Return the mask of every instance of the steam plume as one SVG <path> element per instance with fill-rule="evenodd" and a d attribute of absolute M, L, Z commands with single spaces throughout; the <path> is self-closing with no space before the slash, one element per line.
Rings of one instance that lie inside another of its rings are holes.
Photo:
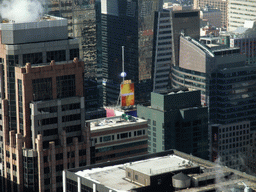
<path fill-rule="evenodd" d="M 3 19 L 7 19 L 11 21 L 12 20 L 16 22 L 16 23 L 31 22 L 36 21 L 42 16 L 44 11 L 43 6 L 43 0 L 3 0 L 1 4 L 0 5 L 0 14 Z"/>

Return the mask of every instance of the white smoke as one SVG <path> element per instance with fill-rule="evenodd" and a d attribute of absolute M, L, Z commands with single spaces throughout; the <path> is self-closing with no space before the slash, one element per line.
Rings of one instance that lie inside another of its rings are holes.
<path fill-rule="evenodd" d="M 0 14 L 3 19 L 8 19 L 9 21 L 13 21 L 17 23 L 30 22 L 38 21 L 41 16 L 42 16 L 44 11 L 43 6 L 44 1 L 42 0 L 3 0 L 1 4 L 0 5 Z"/>

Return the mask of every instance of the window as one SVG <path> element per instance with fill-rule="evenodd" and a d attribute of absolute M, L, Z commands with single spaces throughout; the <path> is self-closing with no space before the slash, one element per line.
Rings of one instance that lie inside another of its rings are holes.
<path fill-rule="evenodd" d="M 54 107 L 39 108 L 38 109 L 39 112 L 44 113 L 44 112 L 53 113 L 57 112 L 57 106 L 52 106 Z"/>
<path fill-rule="evenodd" d="M 121 133 L 120 135 L 121 139 L 126 138 L 128 137 L 128 133 Z"/>
<path fill-rule="evenodd" d="M 135 180 L 138 180 L 138 175 L 135 175 Z"/>
<path fill-rule="evenodd" d="M 50 183 L 50 178 L 46 178 L 48 179 L 44 179 L 44 183 L 45 185 L 49 185 Z"/>
<path fill-rule="evenodd" d="M 38 121 L 38 125 L 45 125 L 56 124 L 58 120 L 57 117 L 52 117 L 54 118 L 43 119 Z"/>
<path fill-rule="evenodd" d="M 63 164 L 59 164 L 61 165 L 57 165 L 56 168 L 56 172 L 64 170 L 63 169 Z"/>
<path fill-rule="evenodd" d="M 111 136 L 104 136 L 103 138 L 103 142 L 111 141 Z"/>
<path fill-rule="evenodd" d="M 62 105 L 62 111 L 72 110 L 76 109 L 80 109 L 80 103 L 74 103 L 72 104 Z"/>
<path fill-rule="evenodd" d="M 70 60 L 72 60 L 76 57 L 79 58 L 79 49 L 70 49 Z"/>
<path fill-rule="evenodd" d="M 63 98 L 76 96 L 76 90 L 75 79 L 75 75 L 67 75 L 63 76 L 60 76 L 56 78 L 57 84 L 57 98 Z"/>
<path fill-rule="evenodd" d="M 38 64 L 43 63 L 42 58 L 42 53 L 31 53 L 29 54 L 23 54 L 23 65 L 27 64 L 25 63 Z"/>
<path fill-rule="evenodd" d="M 53 60 L 57 61 L 55 62 L 62 61 L 66 61 L 66 50 L 58 50 L 60 51 L 55 51 L 47 52 L 47 62 L 51 62 Z"/>
<path fill-rule="evenodd" d="M 49 167 L 45 167 L 44 170 L 44 174 L 46 174 L 50 172 L 50 168 Z"/>
<path fill-rule="evenodd" d="M 63 153 L 60 153 L 56 154 L 56 161 L 59 160 L 63 159 Z"/>
<path fill-rule="evenodd" d="M 156 122 L 157 121 L 153 120 L 153 126 L 156 126 Z"/>
<path fill-rule="evenodd" d="M 83 149 L 79 150 L 79 156 L 82 156 L 86 155 L 86 149 Z"/>
<path fill-rule="evenodd" d="M 131 173 L 129 171 L 128 173 L 128 177 L 131 177 Z"/>
<path fill-rule="evenodd" d="M 16 159 L 16 154 L 12 153 L 12 157 L 15 161 Z"/>
<path fill-rule="evenodd" d="M 33 100 L 35 101 L 44 100 L 48 100 L 52 99 L 52 78 L 43 78 L 39 79 L 36 79 L 32 80 L 33 92 Z"/>
<path fill-rule="evenodd" d="M 57 184 L 58 182 L 62 182 L 62 176 L 57 176 L 56 179 Z"/>
<path fill-rule="evenodd" d="M 69 126 L 63 128 L 63 131 L 64 129 L 67 133 L 72 132 L 80 131 L 81 129 L 81 124 L 77 125 Z"/>
<path fill-rule="evenodd" d="M 80 120 L 81 118 L 81 114 L 74 114 L 72 115 L 62 116 L 62 122 L 67 122 L 71 121 Z"/>
<path fill-rule="evenodd" d="M 58 133 L 58 128 L 54 129 L 44 130 L 43 132 L 43 136 L 48 136 L 57 135 Z"/>

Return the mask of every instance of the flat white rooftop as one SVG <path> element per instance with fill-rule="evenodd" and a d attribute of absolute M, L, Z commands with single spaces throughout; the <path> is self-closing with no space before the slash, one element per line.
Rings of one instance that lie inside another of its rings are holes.
<path fill-rule="evenodd" d="M 112 166 L 101 168 L 95 168 L 76 172 L 75 174 L 82 177 L 89 179 L 95 182 L 95 183 L 99 183 L 115 190 L 120 191 L 127 191 L 133 188 L 141 187 L 141 185 L 131 182 L 125 179 L 126 173 L 125 169 L 130 168 L 145 174 L 152 175 L 159 174 L 172 171 L 176 171 L 184 169 L 199 166 L 193 162 L 191 165 L 188 160 L 183 158 L 176 155 L 169 155 L 167 156 L 159 157 L 133 162 L 132 164 L 128 163 Z"/>
<path fill-rule="evenodd" d="M 173 171 L 182 170 L 185 168 L 198 167 L 198 164 L 192 162 L 188 160 L 183 158 L 176 155 L 168 155 L 170 156 L 161 157 L 150 159 L 144 161 L 140 161 L 135 163 L 129 164 L 127 167 L 134 170 L 147 175 L 155 175 Z"/>
<path fill-rule="evenodd" d="M 93 120 L 88 121 L 86 122 L 90 122 L 91 133 L 92 132 L 99 130 L 111 128 L 111 129 L 119 127 L 117 128 L 119 128 L 123 126 L 124 128 L 128 125 L 134 125 L 143 123 L 147 123 L 147 120 L 141 119 L 142 118 L 133 117 L 133 120 L 126 120 L 121 118 L 121 116 L 115 116 L 117 117 L 104 118 Z"/>

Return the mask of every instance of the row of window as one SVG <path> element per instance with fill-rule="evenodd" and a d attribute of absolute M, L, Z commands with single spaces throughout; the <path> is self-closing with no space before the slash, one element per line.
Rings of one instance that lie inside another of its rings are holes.
<path fill-rule="evenodd" d="M 243 145 L 248 145 L 249 143 L 249 141 L 245 141 L 247 142 L 236 143 L 230 144 L 219 146 L 219 150 L 223 150 L 235 148 L 245 146 Z"/>
<path fill-rule="evenodd" d="M 147 148 L 143 148 L 141 149 L 137 149 L 123 152 L 111 154 L 109 155 L 107 155 L 96 157 L 96 161 L 99 161 L 108 159 L 112 158 L 116 158 L 120 157 L 134 154 L 147 152 Z"/>
<path fill-rule="evenodd" d="M 110 151 L 121 149 L 133 147 L 141 145 L 143 145 L 147 144 L 147 140 L 143 140 L 145 141 L 141 141 L 130 143 L 129 143 L 118 145 L 106 147 L 103 147 L 96 149 L 96 153 L 98 153 Z"/>
<path fill-rule="evenodd" d="M 242 136 L 234 138 L 226 139 L 221 140 L 220 143 L 221 144 L 226 144 L 234 142 L 238 142 L 243 140 L 247 140 L 245 139 L 249 140 L 249 135 L 245 136 Z"/>
<path fill-rule="evenodd" d="M 80 103 L 75 103 L 71 104 L 68 104 L 60 106 L 62 107 L 62 111 L 72 110 L 76 109 L 80 109 Z M 54 106 L 50 107 L 38 108 L 38 111 L 42 113 L 53 113 L 57 112 L 58 108 L 57 106 Z"/>
<path fill-rule="evenodd" d="M 145 135 L 146 133 L 145 129 L 142 130 L 135 131 L 134 130 L 132 135 L 132 132 L 127 132 L 121 133 L 114 135 L 109 135 L 97 138 L 94 138 L 95 143 L 101 142 L 99 143 L 113 141 L 117 139 L 117 140 L 122 139 L 124 139 L 137 136 Z"/>
<path fill-rule="evenodd" d="M 222 128 L 219 129 L 219 133 L 227 131 L 225 132 L 229 132 L 233 130 L 233 131 L 245 128 L 249 128 L 249 124 L 244 124 L 242 125 L 238 126 L 240 125 L 232 126 L 224 128 L 220 129 Z"/>
<path fill-rule="evenodd" d="M 225 134 L 219 134 L 220 139 L 222 137 L 223 138 L 227 137 L 226 138 L 230 137 L 234 136 L 232 137 L 242 135 L 249 134 L 249 130 L 247 130 L 249 129 L 245 130 L 238 132 L 240 131 L 225 133 L 227 134 L 223 133 Z"/>

